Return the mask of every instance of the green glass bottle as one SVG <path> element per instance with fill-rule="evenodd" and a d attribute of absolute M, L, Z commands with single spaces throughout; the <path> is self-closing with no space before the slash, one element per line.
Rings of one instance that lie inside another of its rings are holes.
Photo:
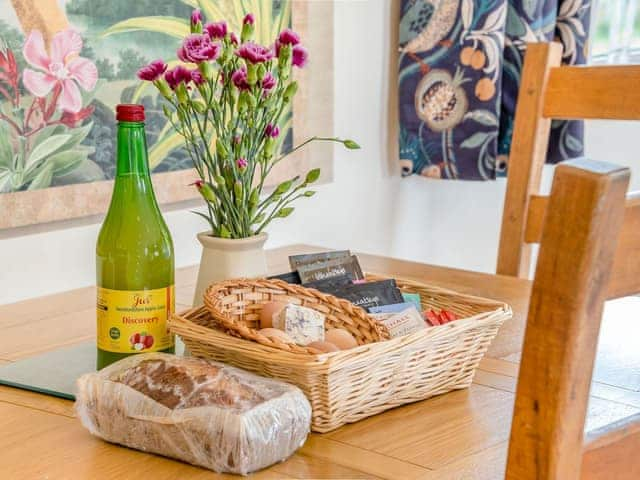
<path fill-rule="evenodd" d="M 167 317 L 174 309 L 174 256 L 172 240 L 155 198 L 149 172 L 144 124 L 144 108 L 140 105 L 117 105 L 117 169 L 113 193 L 109 209 L 98 237 L 96 252 L 97 290 L 97 368 L 100 369 L 131 354 L 154 351 L 174 352 L 174 340 L 167 330 Z"/>

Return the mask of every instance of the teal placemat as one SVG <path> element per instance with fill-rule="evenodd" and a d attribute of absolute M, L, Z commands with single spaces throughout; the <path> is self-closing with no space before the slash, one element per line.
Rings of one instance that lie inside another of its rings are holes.
<path fill-rule="evenodd" d="M 96 371 L 96 345 L 94 341 L 84 343 L 55 350 L 0 366 L 0 385 L 6 385 L 75 401 L 75 381 L 83 374 Z M 176 338 L 176 355 L 184 355 L 184 344 Z"/>
<path fill-rule="evenodd" d="M 96 361 L 96 349 L 95 342 L 88 342 L 63 348 L 13 362 L 6 365 L 0 366 L 0 384 L 29 390 L 71 400 L 75 400 L 74 392 L 76 379 L 85 373 L 95 371 Z"/>

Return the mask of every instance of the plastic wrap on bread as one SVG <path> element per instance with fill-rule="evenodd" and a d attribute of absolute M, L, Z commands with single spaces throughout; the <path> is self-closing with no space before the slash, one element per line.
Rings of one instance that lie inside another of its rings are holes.
<path fill-rule="evenodd" d="M 76 410 L 84 426 L 93 434 L 107 441 L 174 458 L 219 472 L 247 474 L 288 458 L 303 444 L 310 430 L 311 408 L 307 399 L 298 388 L 280 381 L 265 378 L 219 363 L 191 357 L 185 358 L 159 353 L 138 354 L 120 361 L 98 372 L 84 375 L 77 381 Z"/>

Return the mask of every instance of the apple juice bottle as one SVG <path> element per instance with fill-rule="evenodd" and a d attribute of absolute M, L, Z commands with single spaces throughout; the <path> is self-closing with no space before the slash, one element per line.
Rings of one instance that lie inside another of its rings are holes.
<path fill-rule="evenodd" d="M 97 368 L 100 369 L 120 359 L 133 354 L 155 351 L 174 352 L 174 340 L 167 330 L 167 318 L 174 309 L 174 256 L 172 240 L 155 198 L 149 172 L 144 124 L 144 107 L 140 105 L 118 105 L 116 110 L 117 128 L 117 169 L 111 203 L 98 237 L 96 252 L 97 282 Z"/>

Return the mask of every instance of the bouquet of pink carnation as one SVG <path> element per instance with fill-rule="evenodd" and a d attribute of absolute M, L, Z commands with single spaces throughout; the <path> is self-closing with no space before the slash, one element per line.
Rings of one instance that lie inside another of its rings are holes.
<path fill-rule="evenodd" d="M 335 138 L 313 137 L 281 154 L 276 153 L 276 141 L 281 134 L 278 125 L 281 118 L 288 110 L 299 85 L 291 79 L 292 68 L 304 68 L 309 52 L 301 45 L 299 35 L 289 29 L 282 30 L 271 47 L 252 42 L 255 18 L 250 14 L 245 16 L 240 37 L 229 31 L 225 22 L 204 23 L 200 11 L 196 9 L 191 16 L 191 34 L 185 37 L 176 54 L 182 63 L 171 69 L 160 59 L 138 70 L 139 78 L 153 83 L 170 104 L 164 112 L 173 127 L 184 139 L 184 144 L 201 179 L 195 183 L 207 205 L 206 218 L 214 236 L 226 238 L 244 238 L 259 234 L 273 219 L 287 217 L 295 209 L 289 205 L 299 197 L 310 197 L 315 193 L 307 187 L 319 178 L 320 169 L 310 170 L 304 178 L 296 177 L 281 183 L 267 196 L 261 196 L 266 178 L 274 167 L 287 155 L 314 140 L 338 142 L 351 149 L 360 148 L 354 141 Z"/>

